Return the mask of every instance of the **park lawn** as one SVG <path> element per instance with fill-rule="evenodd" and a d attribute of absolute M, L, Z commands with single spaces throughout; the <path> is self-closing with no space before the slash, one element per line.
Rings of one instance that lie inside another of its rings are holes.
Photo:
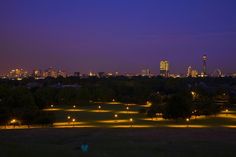
<path fill-rule="evenodd" d="M 174 156 L 185 157 L 197 157 L 201 156 L 208 157 L 232 157 L 236 156 L 236 151 L 235 147 L 236 143 L 236 129 L 218 128 L 203 128 L 199 129 L 185 128 L 160 128 L 132 129 L 97 129 L 99 128 L 81 129 L 77 128 L 71 129 L 52 129 L 12 130 L 2 130 L 0 136 L 0 156 L 7 157 L 17 157 L 21 156 L 28 157 L 50 157 L 54 156 L 59 157 L 75 157 L 80 156 L 103 157 L 128 157 L 132 156 L 139 157 L 170 157 Z M 79 147 L 85 140 L 89 145 L 89 151 L 86 155 L 80 151 Z"/>
<path fill-rule="evenodd" d="M 73 128 L 65 128 L 61 129 L 57 128 L 10 130 L 1 130 L 0 135 L 0 157 L 17 157 L 21 156 L 28 157 L 50 157 L 54 156 L 59 157 L 75 157 L 80 156 L 103 157 L 128 157 L 132 156 L 139 157 L 170 157 L 174 156 L 185 157 L 196 157 L 200 156 L 209 157 L 213 156 L 216 157 L 232 157 L 236 156 L 236 129 L 224 128 L 221 126 L 230 125 L 236 125 L 236 112 L 231 110 L 228 114 L 223 113 L 216 116 L 202 117 L 196 119 L 192 118 L 188 124 L 185 120 L 178 120 L 177 122 L 173 120 L 164 120 L 159 117 L 151 119 L 144 114 L 137 114 L 140 108 L 138 105 L 130 107 L 130 112 L 135 112 L 135 114 L 130 114 L 125 109 L 126 106 L 122 104 L 102 104 L 102 109 L 98 111 L 98 104 L 75 108 L 63 106 L 56 106 L 60 110 L 50 111 L 46 111 L 55 116 L 56 122 L 68 122 L 67 116 L 74 118 L 80 123 Z M 79 148 L 83 140 L 89 144 L 89 153 L 83 154 Z M 75 128 L 83 124 L 96 126 L 96 128 Z M 134 128 L 139 125 L 150 126 L 150 128 Z M 129 128 L 113 128 L 111 127 L 127 125 Z M 192 125 L 206 126 L 208 127 L 191 128 Z M 132 128 L 128 119 L 133 118 Z M 182 128 L 169 127 L 171 126 L 182 126 Z M 114 114 L 118 114 L 118 119 L 114 118 Z"/>
<path fill-rule="evenodd" d="M 202 116 L 196 119 L 193 116 L 190 120 L 190 122 L 186 122 L 185 120 L 177 120 L 179 121 L 171 120 L 163 120 L 160 116 L 157 118 L 149 118 L 144 114 L 140 114 L 139 111 L 142 107 L 138 105 L 133 106 L 129 106 L 129 111 L 126 110 L 126 104 L 119 103 L 109 104 L 101 103 L 97 103 L 91 105 L 73 108 L 74 107 L 62 106 L 58 106 L 59 110 L 49 112 L 54 115 L 56 122 L 64 122 L 64 123 L 68 122 L 68 125 L 72 125 L 67 118 L 69 116 L 76 119 L 77 122 L 82 122 L 80 123 L 97 127 L 111 127 L 119 125 L 126 125 L 128 126 L 132 124 L 128 121 L 131 117 L 133 120 L 132 126 L 147 126 L 149 125 L 153 127 L 161 127 L 180 126 L 184 127 L 185 126 L 200 126 L 215 127 L 232 126 L 236 126 L 236 111 L 232 110 L 228 113 L 222 113 L 216 116 L 207 116 L 209 117 Z M 116 114 L 118 114 L 118 118 L 113 117 Z M 99 104 L 101 107 L 101 109 L 98 109 Z"/>

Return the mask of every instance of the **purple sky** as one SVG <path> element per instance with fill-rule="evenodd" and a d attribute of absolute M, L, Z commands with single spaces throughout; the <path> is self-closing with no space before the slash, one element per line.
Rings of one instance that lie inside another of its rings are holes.
<path fill-rule="evenodd" d="M 203 54 L 207 54 L 208 58 L 208 71 L 211 72 L 218 68 L 222 69 L 225 73 L 236 72 L 235 62 L 236 56 L 236 0 L 118 0 L 51 0 L 0 0 L 0 73 L 3 73 L 11 69 L 19 67 L 29 70 L 36 68 L 44 69 L 51 66 L 63 69 L 69 72 L 78 71 L 82 73 L 86 73 L 90 71 L 101 71 L 138 72 L 143 68 L 150 68 L 152 72 L 158 73 L 160 60 L 165 59 L 170 60 L 171 73 L 185 73 L 189 65 L 201 71 L 201 58 Z"/>

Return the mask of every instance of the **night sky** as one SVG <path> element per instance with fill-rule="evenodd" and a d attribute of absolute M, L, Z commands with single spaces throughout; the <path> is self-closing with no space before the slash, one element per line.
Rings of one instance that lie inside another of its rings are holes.
<path fill-rule="evenodd" d="M 45 69 L 51 66 L 71 72 L 78 71 L 82 73 L 105 71 L 109 71 L 113 72 L 118 71 L 122 73 L 127 72 L 135 73 L 144 68 L 150 68 L 155 74 L 159 72 L 159 60 L 166 59 L 170 61 L 171 73 L 186 73 L 188 65 L 201 71 L 201 58 L 204 53 L 208 56 L 208 71 L 211 72 L 218 68 L 222 69 L 224 73 L 236 72 L 235 62 L 236 58 L 236 0 L 0 0 L 0 74 L 14 68 L 23 68 L 30 71 L 35 68 Z"/>

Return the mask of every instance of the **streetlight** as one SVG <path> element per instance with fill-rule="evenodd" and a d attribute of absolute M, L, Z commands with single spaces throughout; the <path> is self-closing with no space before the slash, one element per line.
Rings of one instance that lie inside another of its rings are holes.
<path fill-rule="evenodd" d="M 11 123 L 15 123 L 16 121 L 16 119 L 12 119 L 11 122 Z"/>
<path fill-rule="evenodd" d="M 228 114 L 229 110 L 227 109 L 225 111 L 226 113 L 226 117 Z"/>
<path fill-rule="evenodd" d="M 102 110 L 100 109 L 102 108 L 99 104 L 98 109 L 98 110 Z"/>
<path fill-rule="evenodd" d="M 129 107 L 128 106 L 126 108 L 128 114 L 129 110 Z"/>
<path fill-rule="evenodd" d="M 189 127 L 189 123 L 190 119 L 188 118 L 186 118 L 187 126 L 188 127 Z"/>
<path fill-rule="evenodd" d="M 152 106 L 152 102 L 148 101 L 146 103 L 146 107 L 151 107 Z"/>
<path fill-rule="evenodd" d="M 117 122 L 118 115 L 116 114 L 114 115 L 115 119 L 115 122 Z"/>
<path fill-rule="evenodd" d="M 74 117 L 72 120 L 73 124 L 74 127 L 75 123 L 76 119 Z"/>
<path fill-rule="evenodd" d="M 17 120 L 16 119 L 12 119 L 10 122 L 11 125 L 12 123 L 15 129 L 15 126 L 17 122 Z"/>
<path fill-rule="evenodd" d="M 73 108 L 76 108 L 76 105 L 73 105 Z"/>
<path fill-rule="evenodd" d="M 193 99 L 195 99 L 197 95 L 197 93 L 193 91 L 191 91 L 191 96 L 192 94 Z"/>
<path fill-rule="evenodd" d="M 55 105 L 51 105 L 51 108 L 55 107 L 53 106 Z"/>
<path fill-rule="evenodd" d="M 70 121 L 71 117 L 69 116 L 67 116 L 68 122 L 69 125 Z"/>
<path fill-rule="evenodd" d="M 133 124 L 133 118 L 131 118 L 129 119 L 130 123 L 131 128 Z"/>

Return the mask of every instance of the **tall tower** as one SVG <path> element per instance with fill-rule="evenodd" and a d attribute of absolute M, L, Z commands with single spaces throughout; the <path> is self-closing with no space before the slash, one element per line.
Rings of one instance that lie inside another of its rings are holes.
<path fill-rule="evenodd" d="M 202 60 L 203 58 L 203 75 L 204 77 L 207 76 L 207 70 L 206 72 L 207 66 L 206 68 L 207 64 L 206 66 L 207 56 L 205 55 L 204 54 Z"/>
<path fill-rule="evenodd" d="M 169 62 L 166 60 L 164 60 L 160 62 L 160 75 L 164 77 L 169 77 Z"/>

